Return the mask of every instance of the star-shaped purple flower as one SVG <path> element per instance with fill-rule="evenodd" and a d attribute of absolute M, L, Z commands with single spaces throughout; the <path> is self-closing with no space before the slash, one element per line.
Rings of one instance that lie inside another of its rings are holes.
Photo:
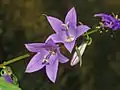
<path fill-rule="evenodd" d="M 33 52 L 37 52 L 38 53 L 34 56 L 33 57 L 29 63 L 26 69 L 26 72 L 30 73 L 33 72 L 37 71 L 41 69 L 45 66 L 46 66 L 46 72 L 49 79 L 53 82 L 57 81 L 56 80 L 56 79 L 58 68 L 59 61 L 61 63 L 66 63 L 68 60 L 68 58 L 64 56 L 60 53 L 60 50 L 58 46 L 54 43 L 52 39 L 50 39 L 44 43 L 37 43 L 25 44 L 26 47 L 29 51 Z"/>
<path fill-rule="evenodd" d="M 48 39 L 51 38 L 52 38 L 55 43 L 63 43 L 69 52 L 72 52 L 73 47 L 74 49 L 75 42 L 78 37 L 86 32 L 90 29 L 89 27 L 85 25 L 81 25 L 77 26 L 77 18 L 75 8 L 73 7 L 67 14 L 65 18 L 65 22 L 64 23 L 60 20 L 54 17 L 48 16 L 47 15 L 47 20 L 48 20 L 51 26 L 56 33 L 51 35 L 50 35 Z"/>
<path fill-rule="evenodd" d="M 120 29 L 120 20 L 117 18 L 107 14 L 101 13 L 100 14 L 96 14 L 93 16 L 97 17 L 101 17 L 103 19 L 101 20 L 103 24 L 102 27 L 104 28 L 105 27 L 109 28 L 113 30 L 117 30 Z"/>

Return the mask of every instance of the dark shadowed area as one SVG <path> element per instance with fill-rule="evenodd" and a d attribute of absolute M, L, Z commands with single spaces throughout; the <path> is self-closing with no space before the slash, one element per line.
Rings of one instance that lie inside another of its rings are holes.
<path fill-rule="evenodd" d="M 98 24 L 99 23 L 99 19 L 93 17 L 94 14 L 103 12 L 112 14 L 112 12 L 116 14 L 120 15 L 120 0 L 0 0 L 0 63 L 4 63 L 3 62 L 24 54 L 29 53 L 25 47 L 24 45 L 25 43 L 38 42 L 44 42 L 48 36 L 54 32 L 46 19 L 42 14 L 46 14 L 52 16 L 57 17 L 63 20 L 66 14 L 70 8 L 75 7 L 78 15 L 78 20 L 83 23 L 91 27 Z M 93 41 L 91 45 L 87 47 L 87 48 L 83 56 L 83 64 L 81 68 L 80 69 L 79 64 L 73 67 L 70 66 L 70 61 L 66 64 L 60 64 L 57 79 L 55 84 L 48 80 L 44 69 L 40 70 L 40 71 L 28 74 L 24 72 L 26 67 L 32 56 L 23 60 L 22 60 L 10 65 L 17 76 L 19 80 L 21 89 L 24 90 L 120 90 L 120 32 L 119 30 L 114 32 L 114 36 L 112 38 L 110 33 L 104 33 L 102 34 L 96 33 L 92 35 Z M 64 47 L 60 49 L 62 49 L 63 53 L 71 59 L 71 58 L 72 57 Z"/>

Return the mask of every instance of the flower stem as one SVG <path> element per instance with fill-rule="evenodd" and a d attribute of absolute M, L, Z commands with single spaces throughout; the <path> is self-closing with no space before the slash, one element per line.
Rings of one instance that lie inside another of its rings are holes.
<path fill-rule="evenodd" d="M 98 31 L 98 29 L 94 30 L 93 30 L 84 34 L 83 36 L 89 35 Z"/>
<path fill-rule="evenodd" d="M 18 61 L 28 57 L 31 56 L 29 54 L 25 54 L 25 55 L 20 56 L 10 60 L 1 64 L 0 63 L 0 68 L 3 68 L 5 66 Z"/>

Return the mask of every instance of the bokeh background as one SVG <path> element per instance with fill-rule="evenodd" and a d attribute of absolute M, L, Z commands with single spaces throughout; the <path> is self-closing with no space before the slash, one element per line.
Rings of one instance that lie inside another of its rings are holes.
<path fill-rule="evenodd" d="M 24 45 L 25 43 L 36 42 L 44 42 L 47 37 L 51 34 L 53 33 L 53 31 L 45 17 L 41 14 L 45 14 L 57 17 L 63 20 L 68 10 L 74 6 L 76 9 L 78 16 L 78 20 L 85 24 L 90 26 L 91 27 L 98 24 L 99 21 L 98 18 L 94 18 L 93 15 L 96 13 L 104 12 L 107 13 L 114 13 L 120 15 L 120 0 L 0 0 L 0 63 L 4 63 L 3 62 L 24 54 L 29 52 L 25 49 Z M 115 32 L 114 31 L 114 36 L 112 38 L 110 33 L 104 33 L 102 34 L 96 33 L 92 35 L 93 41 L 91 45 L 87 47 L 83 57 L 83 64 L 81 68 L 80 69 L 79 64 L 74 67 L 71 67 L 69 63 L 60 65 L 57 80 L 55 84 L 49 81 L 44 70 L 43 70 L 29 74 L 24 73 L 26 67 L 31 57 L 26 59 L 22 60 L 10 65 L 17 76 L 19 80 L 20 86 L 23 90 L 120 90 L 120 32 L 119 30 Z M 62 49 L 63 53 L 70 58 L 72 57 L 63 47 Z"/>

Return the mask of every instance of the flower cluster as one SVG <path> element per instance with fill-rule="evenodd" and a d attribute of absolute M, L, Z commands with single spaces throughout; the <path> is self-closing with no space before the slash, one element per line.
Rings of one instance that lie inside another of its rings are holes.
<path fill-rule="evenodd" d="M 118 15 L 114 16 L 114 17 L 110 15 L 102 13 L 98 14 L 93 15 L 96 17 L 101 17 L 102 18 L 101 22 L 102 21 L 101 27 L 102 27 L 105 28 L 103 27 L 109 28 L 113 30 L 117 30 L 120 29 L 120 20 L 118 19 Z"/>
<path fill-rule="evenodd" d="M 88 32 L 87 31 L 91 28 L 86 25 L 80 24 L 81 25 L 77 25 L 77 17 L 75 8 L 73 6 L 68 12 L 65 18 L 65 20 L 64 22 L 55 17 L 49 16 L 46 15 L 46 17 L 53 30 L 55 31 L 55 33 L 50 35 L 46 40 L 44 43 L 35 43 L 25 44 L 26 48 L 31 52 L 35 52 L 36 53 L 32 58 L 29 63 L 26 69 L 26 72 L 29 73 L 34 72 L 40 70 L 44 67 L 46 68 L 46 73 L 49 79 L 54 83 L 55 83 L 58 69 L 59 62 L 61 63 L 65 63 L 69 61 L 69 59 L 60 52 L 60 48 L 58 44 L 60 43 L 64 43 L 63 44 L 70 53 L 72 52 L 76 42 L 77 38 L 81 36 L 85 36 L 86 34 L 87 41 L 83 41 L 81 44 L 76 50 L 73 55 L 73 57 L 71 61 L 71 66 L 73 66 L 77 64 L 80 60 L 80 67 L 81 65 L 81 58 L 87 46 L 91 42 L 87 42 L 92 40 L 89 38 L 88 34 L 90 34 L 99 30 Z M 101 28 L 95 28 L 98 29 L 109 28 L 115 30 L 120 29 L 120 20 L 117 18 L 107 14 L 101 13 L 100 14 L 96 14 L 93 16 L 97 17 L 101 17 L 102 18 L 100 26 L 99 27 Z"/>
<path fill-rule="evenodd" d="M 50 16 L 46 16 L 48 21 L 55 32 L 55 34 L 50 35 L 45 42 L 46 43 L 35 43 L 25 44 L 26 48 L 31 52 L 36 52 L 36 56 L 35 54 L 29 63 L 26 69 L 26 72 L 29 73 L 37 71 L 43 68 L 44 67 L 46 67 L 46 72 L 49 79 L 53 82 L 55 82 L 57 74 L 59 61 L 60 63 L 64 63 L 68 62 L 69 59 L 63 55 L 61 53 L 59 47 L 56 43 L 63 43 L 67 50 L 71 53 L 75 45 L 76 39 L 80 36 L 82 35 L 90 29 L 88 26 L 84 25 L 78 25 L 77 27 L 77 17 L 75 8 L 73 7 L 67 14 L 65 18 L 65 22 L 64 23 L 60 20 L 54 17 Z"/>

